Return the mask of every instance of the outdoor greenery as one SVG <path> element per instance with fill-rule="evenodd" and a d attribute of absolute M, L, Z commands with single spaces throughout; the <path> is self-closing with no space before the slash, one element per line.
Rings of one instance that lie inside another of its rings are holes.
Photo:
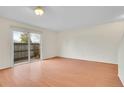
<path fill-rule="evenodd" d="M 28 43 L 28 34 L 21 34 L 20 40 L 21 38 L 21 43 Z M 32 44 L 31 38 L 30 41 Z"/>
<path fill-rule="evenodd" d="M 28 43 L 28 34 L 21 34 L 20 40 L 21 38 L 21 43 Z"/>

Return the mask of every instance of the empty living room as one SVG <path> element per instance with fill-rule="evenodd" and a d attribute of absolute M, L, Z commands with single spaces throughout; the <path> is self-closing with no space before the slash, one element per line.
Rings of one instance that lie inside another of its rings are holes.
<path fill-rule="evenodd" d="M 37 6 L 33 6 L 0 6 L 0 68 L 0 87 L 123 87 L 124 85 L 124 6 L 42 6 L 44 5 Z"/>

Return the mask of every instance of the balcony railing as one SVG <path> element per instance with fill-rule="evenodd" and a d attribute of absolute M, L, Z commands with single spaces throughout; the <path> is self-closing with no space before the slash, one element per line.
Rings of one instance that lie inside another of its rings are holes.
<path fill-rule="evenodd" d="M 26 43 L 14 43 L 14 61 L 27 60 L 28 58 L 28 44 Z M 38 43 L 31 43 L 30 46 L 30 58 L 36 58 L 36 59 L 40 58 L 40 44 Z"/>

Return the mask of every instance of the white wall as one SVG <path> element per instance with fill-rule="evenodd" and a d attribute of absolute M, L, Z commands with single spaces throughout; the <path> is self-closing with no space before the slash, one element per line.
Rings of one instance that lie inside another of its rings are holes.
<path fill-rule="evenodd" d="M 57 55 L 56 44 L 56 32 L 49 31 L 45 29 L 40 28 L 31 26 L 26 24 L 20 23 L 10 20 L 3 18 L 0 17 L 0 68 L 3 68 L 10 67 L 11 63 L 12 65 L 11 60 L 11 54 L 12 56 L 11 51 L 11 26 L 15 26 L 16 27 L 29 29 L 41 31 L 42 33 L 42 40 L 43 38 L 42 45 L 42 50 L 43 48 L 42 52 L 43 51 L 42 53 L 43 59 L 56 56 Z"/>
<path fill-rule="evenodd" d="M 119 73 L 118 74 L 124 86 L 124 35 L 120 43 L 118 54 L 118 67 Z"/>
<path fill-rule="evenodd" d="M 9 67 L 10 67 L 11 63 L 11 26 L 19 27 L 20 28 L 24 28 L 41 31 L 42 33 L 43 40 L 42 44 L 43 54 L 43 59 L 52 57 L 56 56 L 60 56 L 64 57 L 80 59 L 86 60 L 90 60 L 95 61 L 112 63 L 117 64 L 117 58 L 119 42 L 120 41 L 124 31 L 124 23 L 123 21 L 105 24 L 104 25 L 100 25 L 87 29 L 83 29 L 72 31 L 54 32 L 44 29 L 36 27 L 21 23 L 6 19 L 2 18 L 0 18 L 0 68 Z M 121 62 L 120 68 L 121 70 L 120 71 L 121 75 L 123 70 L 122 64 L 123 64 L 120 58 L 119 62 Z"/>
<path fill-rule="evenodd" d="M 88 29 L 84 29 L 72 31 L 66 31 L 58 33 L 58 41 L 59 49 L 57 50 L 60 50 L 59 53 L 60 56 L 64 57 L 80 59 L 87 60 L 97 61 L 101 62 L 105 62 L 110 63 L 117 64 L 117 52 L 118 44 L 122 36 L 122 34 L 124 31 L 124 22 L 112 22 L 114 23 L 110 23 L 96 26 Z"/>

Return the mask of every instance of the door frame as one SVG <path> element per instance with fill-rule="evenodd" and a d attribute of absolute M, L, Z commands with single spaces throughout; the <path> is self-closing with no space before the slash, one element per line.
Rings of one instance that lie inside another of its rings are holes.
<path fill-rule="evenodd" d="M 29 32 L 30 33 L 35 33 L 40 35 L 40 60 L 42 63 L 43 57 L 43 47 L 42 47 L 43 45 L 42 44 L 43 40 L 42 36 L 42 32 L 38 30 L 36 30 L 25 28 L 15 27 L 11 27 L 11 67 L 13 67 L 17 65 L 15 64 L 14 63 L 14 43 L 13 45 L 14 42 L 13 37 L 13 33 L 14 31 L 21 32 L 27 32 L 28 34 L 29 39 L 28 37 L 29 40 L 30 38 Z M 30 43 L 28 39 L 28 45 L 29 43 L 28 50 L 28 62 L 25 62 L 27 63 L 31 63 L 30 58 L 30 52 L 29 47 L 30 49 Z M 22 64 L 26 64 L 24 63 L 22 63 Z M 42 46 L 41 46 L 41 45 L 42 45 Z M 21 64 L 21 63 L 20 63 L 20 64 Z"/>

